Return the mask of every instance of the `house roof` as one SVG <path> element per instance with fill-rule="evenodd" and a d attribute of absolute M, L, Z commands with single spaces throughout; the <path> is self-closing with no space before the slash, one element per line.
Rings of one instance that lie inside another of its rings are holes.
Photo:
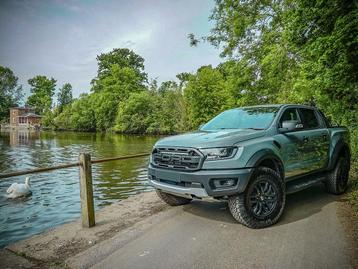
<path fill-rule="evenodd" d="M 26 113 L 26 114 L 18 116 L 16 117 L 28 117 L 37 118 L 41 118 L 42 116 L 32 113 Z"/>

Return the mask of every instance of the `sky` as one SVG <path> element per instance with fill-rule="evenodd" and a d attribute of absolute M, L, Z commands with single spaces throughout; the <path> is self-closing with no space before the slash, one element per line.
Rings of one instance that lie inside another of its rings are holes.
<path fill-rule="evenodd" d="M 193 33 L 198 36 L 208 34 L 212 25 L 208 18 L 214 6 L 214 0 L 117 0 L 99 1 L 89 0 L 85 1 L 69 0 L 37 1 L 0 0 L 0 65 L 11 68 L 25 89 L 25 94 L 29 94 L 29 86 L 27 80 L 37 75 L 43 75 L 55 78 L 57 82 L 57 88 L 68 82 L 72 84 L 75 97 L 90 90 L 90 81 L 96 76 L 97 68 L 96 55 L 110 51 L 114 48 L 130 48 L 145 59 L 145 68 L 149 78 L 157 78 L 159 82 L 172 79 L 180 72 L 195 72 L 200 66 L 210 64 L 215 66 L 221 61 L 218 50 L 209 44 L 202 43 L 197 47 L 190 47 L 187 35 Z"/>

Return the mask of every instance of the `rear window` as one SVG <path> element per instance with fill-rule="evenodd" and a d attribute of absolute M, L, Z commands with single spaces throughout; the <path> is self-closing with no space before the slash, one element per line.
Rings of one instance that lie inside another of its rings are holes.
<path fill-rule="evenodd" d="M 332 125 L 331 121 L 327 118 L 323 112 L 319 110 L 319 112 L 327 127 L 328 128 L 332 127 Z"/>
<path fill-rule="evenodd" d="M 319 123 L 315 113 L 314 110 L 310 109 L 300 109 L 301 113 L 303 117 L 304 126 L 308 129 L 315 128 L 319 127 Z"/>

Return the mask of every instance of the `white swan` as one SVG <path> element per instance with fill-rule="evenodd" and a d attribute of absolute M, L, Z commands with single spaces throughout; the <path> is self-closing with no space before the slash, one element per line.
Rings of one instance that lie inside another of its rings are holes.
<path fill-rule="evenodd" d="M 10 194 L 6 196 L 9 198 L 15 198 L 29 195 L 30 193 L 31 195 L 30 184 L 30 178 L 26 176 L 25 183 L 26 184 L 22 184 L 14 183 L 7 189 L 7 193 Z"/>

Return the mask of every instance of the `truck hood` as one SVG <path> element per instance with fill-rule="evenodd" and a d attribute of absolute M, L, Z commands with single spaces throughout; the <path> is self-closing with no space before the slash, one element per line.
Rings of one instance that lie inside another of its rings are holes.
<path fill-rule="evenodd" d="M 161 139 L 154 146 L 171 147 L 187 147 L 202 148 L 211 147 L 232 146 L 240 142 L 264 136 L 265 134 L 265 130 L 239 129 L 232 129 L 228 130 L 208 131 L 199 131 L 172 136 Z"/>

